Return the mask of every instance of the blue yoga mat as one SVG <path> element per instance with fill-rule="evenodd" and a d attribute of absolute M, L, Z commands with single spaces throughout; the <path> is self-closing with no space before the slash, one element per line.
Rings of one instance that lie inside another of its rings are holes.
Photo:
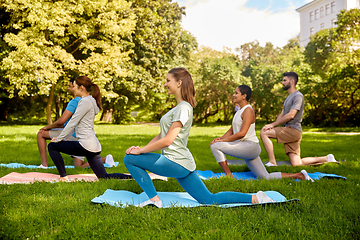
<path fill-rule="evenodd" d="M 123 190 L 115 190 L 107 189 L 102 195 L 91 200 L 93 203 L 104 204 L 108 204 L 112 206 L 125 208 L 126 207 L 139 204 L 148 200 L 148 196 L 143 192 L 140 194 L 135 194 L 135 193 Z M 211 205 L 201 204 L 193 198 L 186 192 L 157 192 L 163 204 L 163 208 L 180 207 L 189 207 L 212 206 L 221 207 L 226 208 L 243 206 L 260 205 L 262 204 L 241 203 L 231 204 Z M 298 201 L 298 199 L 287 200 L 284 196 L 279 193 L 275 191 L 267 191 L 266 194 L 271 198 L 277 202 L 273 203 L 283 203 L 293 201 Z M 265 203 L 268 204 L 273 204 L 271 203 Z"/>
<path fill-rule="evenodd" d="M 206 180 L 210 179 L 211 178 L 219 178 L 225 176 L 225 173 L 213 173 L 213 172 L 209 170 L 203 171 L 199 170 L 195 170 L 201 179 Z M 257 180 L 258 178 L 250 171 L 248 172 L 234 172 L 232 173 L 235 178 L 235 179 L 242 180 Z M 329 174 L 318 172 L 314 172 L 316 173 L 308 173 L 308 174 L 311 178 L 315 180 L 319 180 L 324 177 L 331 178 L 337 178 L 346 179 L 346 177 L 341 176 L 333 174 Z M 301 180 L 295 179 L 299 181 Z"/>
<path fill-rule="evenodd" d="M 27 165 L 19 163 L 14 163 L 4 164 L 2 163 L 1 162 L 0 167 L 15 168 L 26 168 L 35 169 L 39 166 L 37 165 Z M 111 168 L 111 166 L 106 163 L 104 163 L 104 167 L 109 168 Z M 68 165 L 64 167 L 67 168 L 74 168 L 76 167 Z M 47 168 L 50 169 L 54 169 L 57 167 L 55 166 L 51 166 Z M 120 162 L 115 162 L 115 167 L 117 167 L 119 163 Z"/>

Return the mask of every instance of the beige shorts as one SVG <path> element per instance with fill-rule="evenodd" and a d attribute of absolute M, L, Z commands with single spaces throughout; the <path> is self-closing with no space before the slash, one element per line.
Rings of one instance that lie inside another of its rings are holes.
<path fill-rule="evenodd" d="M 288 127 L 278 127 L 274 129 L 276 133 L 276 138 L 278 143 L 284 143 L 285 152 L 286 154 L 293 153 L 298 154 L 296 155 L 300 156 L 300 144 L 302 137 L 302 132 L 291 127 L 287 126 Z"/>
<path fill-rule="evenodd" d="M 50 138 L 51 139 L 55 137 L 58 137 L 62 131 L 64 129 L 62 128 L 56 128 L 49 130 L 49 134 Z M 77 141 L 77 139 L 71 135 L 69 134 L 65 139 L 65 141 Z M 81 156 L 77 156 L 71 155 L 72 159 L 73 158 L 75 157 L 83 161 L 85 160 L 85 157 Z"/>

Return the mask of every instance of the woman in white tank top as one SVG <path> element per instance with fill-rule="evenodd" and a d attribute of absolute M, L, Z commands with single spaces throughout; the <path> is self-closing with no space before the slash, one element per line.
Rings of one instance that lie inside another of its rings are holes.
<path fill-rule="evenodd" d="M 216 138 L 211 142 L 211 150 L 217 161 L 224 171 L 226 175 L 233 177 L 227 163 L 225 154 L 237 158 L 244 159 L 251 171 L 259 178 L 272 179 L 279 179 L 287 177 L 296 179 L 309 180 L 313 181 L 308 175 L 305 169 L 298 173 L 282 173 L 280 172 L 268 173 L 259 156 L 261 151 L 261 148 L 255 130 L 255 115 L 254 111 L 248 102 L 252 92 L 250 87 L 246 85 L 241 85 L 235 89 L 235 93 L 233 94 L 234 104 L 240 105 L 240 109 L 235 114 L 230 128 L 222 137 Z"/>

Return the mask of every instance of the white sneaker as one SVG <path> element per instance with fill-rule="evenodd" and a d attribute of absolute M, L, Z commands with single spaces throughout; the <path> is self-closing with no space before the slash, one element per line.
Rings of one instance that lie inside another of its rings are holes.
<path fill-rule="evenodd" d="M 141 208 L 147 205 L 151 204 L 159 208 L 162 208 L 163 206 L 161 199 L 160 201 L 153 201 L 149 199 L 150 200 L 148 200 L 144 202 L 139 204 L 140 205 L 134 205 L 137 207 L 141 207 Z"/>
<path fill-rule="evenodd" d="M 260 191 L 256 193 L 256 196 L 258 200 L 258 203 L 268 203 L 275 202 L 275 201 L 266 195 L 263 191 Z"/>
<path fill-rule="evenodd" d="M 275 165 L 270 162 L 269 162 L 265 164 L 265 166 L 269 167 L 278 166 L 276 165 Z"/>
<path fill-rule="evenodd" d="M 315 182 L 314 181 L 308 174 L 306 170 L 301 170 L 301 172 L 305 177 L 306 180 L 310 180 L 311 182 Z"/>
<path fill-rule="evenodd" d="M 329 154 L 327 155 L 328 161 L 329 162 L 337 162 L 333 154 Z"/>
<path fill-rule="evenodd" d="M 48 169 L 48 167 L 44 166 L 42 164 L 37 167 L 37 168 L 42 169 Z"/>
<path fill-rule="evenodd" d="M 115 167 L 115 163 L 113 159 L 113 156 L 110 154 L 106 156 L 106 158 L 105 163 L 109 165 L 111 167 Z"/>

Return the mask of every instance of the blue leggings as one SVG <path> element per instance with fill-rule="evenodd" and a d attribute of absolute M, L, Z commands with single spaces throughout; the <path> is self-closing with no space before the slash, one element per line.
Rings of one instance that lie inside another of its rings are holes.
<path fill-rule="evenodd" d="M 122 174 L 120 173 L 116 173 L 108 174 L 105 169 L 102 161 L 100 156 L 100 152 L 95 153 L 89 151 L 82 147 L 78 141 L 62 141 L 57 143 L 51 142 L 48 145 L 48 150 L 51 157 L 54 163 L 58 170 L 61 177 L 68 176 L 65 169 L 65 165 L 62 156 L 60 152 L 71 155 L 84 156 L 86 157 L 88 161 L 91 168 L 98 178 L 113 178 L 126 179 L 133 178 L 129 175 Z"/>
<path fill-rule="evenodd" d="M 213 194 L 208 190 L 195 171 L 191 172 L 180 165 L 168 159 L 163 155 L 152 153 L 145 153 L 147 154 L 135 155 L 125 155 L 124 162 L 129 172 L 136 181 L 145 192 L 149 198 L 156 197 L 157 193 L 151 179 L 146 171 L 147 170 L 156 174 L 163 176 L 176 178 L 179 183 L 183 188 L 187 192 L 200 203 L 205 204 L 216 204 L 239 203 L 251 203 L 252 199 L 252 195 L 243 193 L 233 192 L 221 192 Z"/>

